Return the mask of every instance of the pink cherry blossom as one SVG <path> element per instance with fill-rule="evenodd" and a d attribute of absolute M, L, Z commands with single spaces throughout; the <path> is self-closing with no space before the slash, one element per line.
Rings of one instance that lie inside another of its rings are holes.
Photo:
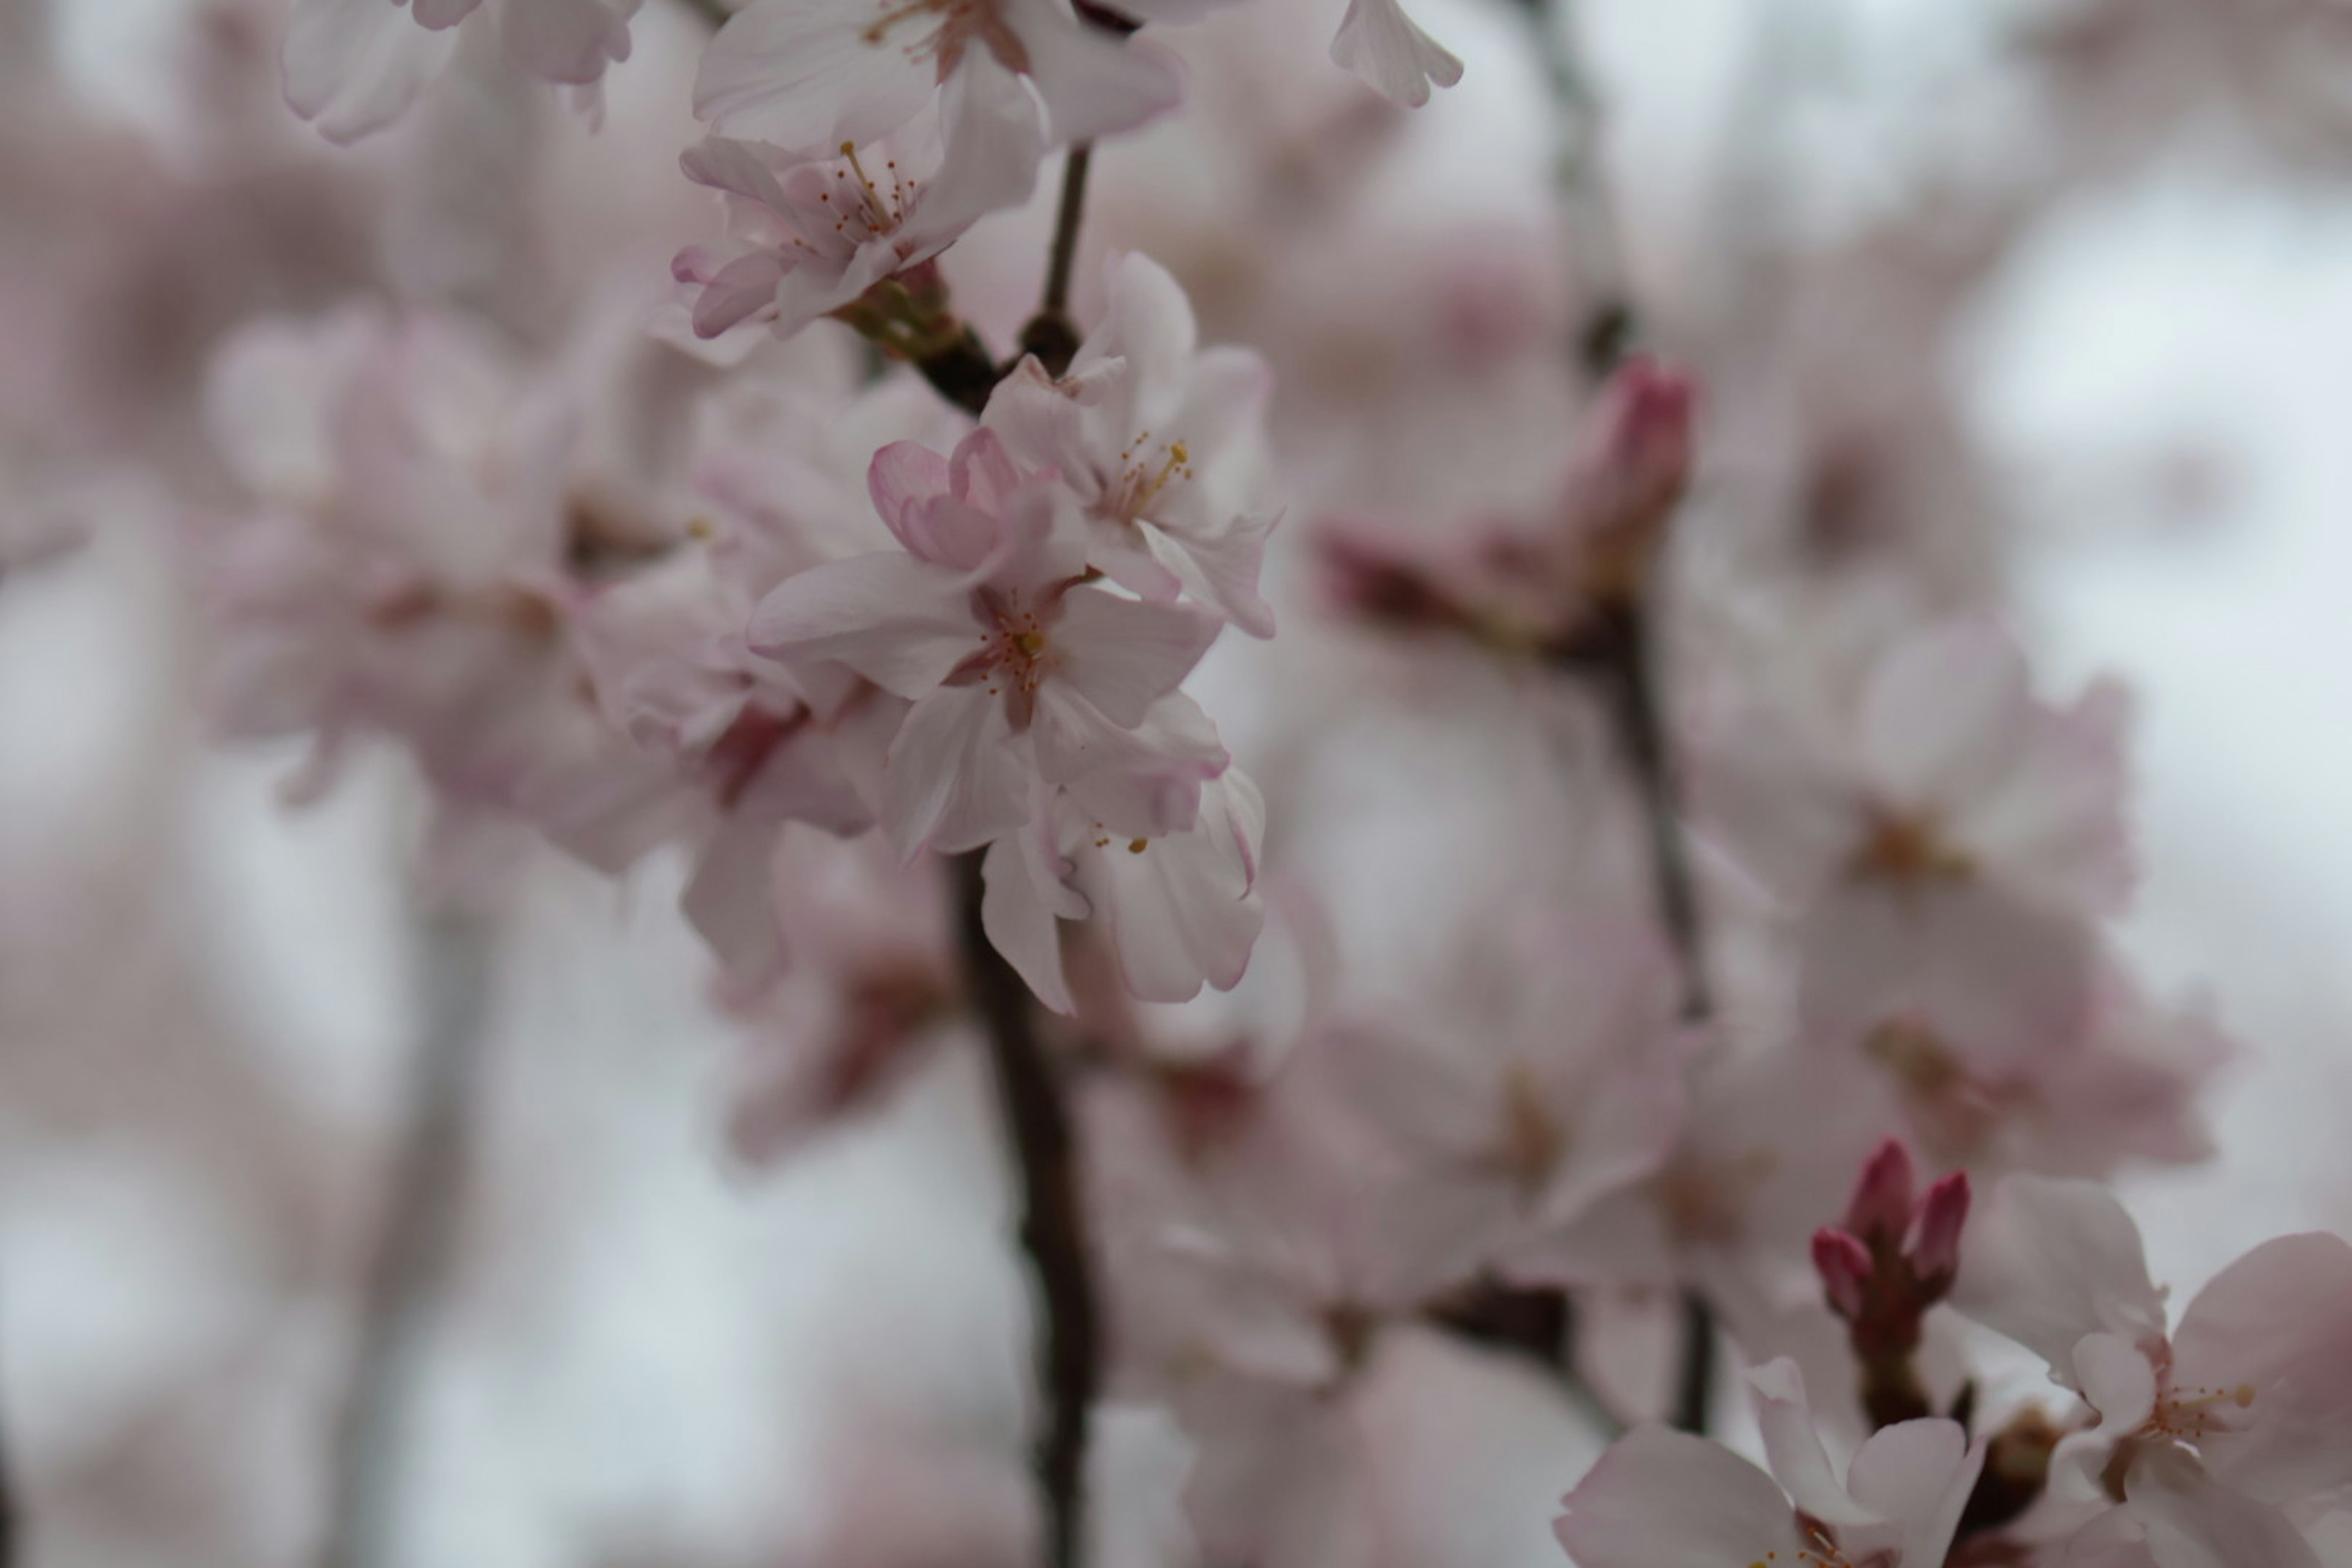
<path fill-rule="evenodd" d="M 1034 108 L 1012 75 L 983 61 L 959 74 L 949 93 L 907 123 L 861 142 L 847 139 L 814 155 L 769 144 L 712 138 L 688 151 L 681 162 L 688 177 L 725 195 L 729 235 L 719 245 L 685 249 L 672 265 L 676 279 L 695 292 L 692 315 L 696 334 L 709 339 L 747 320 L 770 322 L 778 336 L 790 336 L 821 317 L 856 302 L 871 288 L 934 258 L 984 214 L 1027 199 L 1045 144 Z"/>
<path fill-rule="evenodd" d="M 2020 1176 L 2006 1180 L 1967 1242 L 1956 1306 L 2042 1356 L 2053 1380 L 2078 1392 L 2099 1415 L 2095 1449 L 2078 1462 L 2105 1465 L 2105 1474 L 2147 1531 L 2165 1568 L 2208 1560 L 2175 1552 L 2159 1542 L 2198 1518 L 2264 1520 L 2263 1510 L 2291 1507 L 2352 1485 L 2352 1246 L 2326 1233 L 2282 1237 L 2255 1247 L 2200 1291 L 2168 1335 L 2163 1294 L 2149 1279 L 2137 1227 L 2111 1193 L 2087 1183 Z M 2291 1537 L 2275 1518 L 2248 1539 Z"/>
<path fill-rule="evenodd" d="M 1140 1001 L 1187 1002 L 1205 984 L 1224 992 L 1240 983 L 1265 918 L 1255 882 L 1265 809 L 1255 784 L 1228 763 L 1204 715 L 1180 694 L 1165 700 L 1138 732 L 1149 793 L 1180 793 L 1190 802 L 1192 818 L 1184 827 L 1131 834 L 1097 816 L 1087 802 L 1101 795 L 1102 773 L 1058 795 L 1034 823 L 989 847 L 983 912 L 991 939 L 1047 1005 L 1066 1013 L 1074 1007 L 1061 952 L 1060 921 L 1100 920 L 1126 992 Z M 1133 803 L 1150 796 L 1121 790 L 1105 805 L 1105 815 L 1135 822 Z M 1165 821 L 1185 815 L 1179 806 L 1156 813 Z"/>
<path fill-rule="evenodd" d="M 1049 479 L 1023 472 L 985 428 L 966 438 L 951 458 L 905 442 L 877 454 L 872 473 L 876 505 L 904 548 L 824 564 L 784 581 L 761 602 L 751 624 L 752 650 L 796 667 L 837 662 L 912 704 L 885 759 L 882 822 L 903 853 L 974 848 L 1030 821 L 1032 784 L 1084 785 L 1114 798 L 1123 826 L 1190 826 L 1186 795 L 1136 763 L 1135 732 L 1191 669 L 1217 633 L 1218 622 L 1200 611 L 1124 599 L 1085 583 L 1084 546 L 1066 495 Z M 1177 754 L 1167 764 L 1177 776 L 1197 770 L 1196 759 Z"/>
<path fill-rule="evenodd" d="M 1255 637 L 1272 635 L 1273 615 L 1258 590 L 1259 565 L 1275 513 L 1264 508 L 1260 487 L 1266 461 L 1262 426 L 1270 374 L 1257 355 L 1238 348 L 1199 350 L 1193 312 L 1181 288 L 1163 268 L 1134 252 L 1109 267 L 1107 311 L 1060 379 L 1050 377 L 1031 356 L 996 388 L 983 417 L 1018 458 L 1055 469 L 1081 500 L 1089 528 L 1088 563 L 1148 601 L 1171 602 L 1181 595 L 1221 614 Z"/>

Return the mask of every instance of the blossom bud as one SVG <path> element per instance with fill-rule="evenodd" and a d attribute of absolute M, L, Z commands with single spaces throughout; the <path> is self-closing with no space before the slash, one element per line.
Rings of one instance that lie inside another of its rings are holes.
<path fill-rule="evenodd" d="M 1621 600 L 1638 596 L 1670 517 L 1686 487 L 1692 460 L 1696 390 L 1688 377 L 1638 356 L 1622 363 L 1601 390 L 1570 475 L 1572 529 L 1582 558 L 1578 573 L 1584 593 L 1597 600 Z"/>
<path fill-rule="evenodd" d="M 1946 1294 L 1958 1273 L 1960 1234 L 1970 1205 L 1971 1194 L 1968 1175 L 1962 1171 L 1933 1184 L 1920 1205 L 1916 1234 L 1909 1248 L 1912 1267 L 1917 1276 L 1922 1294 L 1933 1300 Z"/>
<path fill-rule="evenodd" d="M 1874 1269 L 1870 1249 L 1853 1236 L 1830 1227 L 1816 1231 L 1811 1243 L 1812 1258 L 1832 1307 L 1841 1318 L 1852 1321 L 1862 1317 L 1865 1310 L 1864 1289 Z"/>
<path fill-rule="evenodd" d="M 1865 1243 L 1872 1252 L 1896 1250 L 1912 1224 L 1916 1180 L 1911 1157 L 1898 1140 L 1885 1140 L 1865 1164 L 1853 1194 L 1841 1228 Z"/>

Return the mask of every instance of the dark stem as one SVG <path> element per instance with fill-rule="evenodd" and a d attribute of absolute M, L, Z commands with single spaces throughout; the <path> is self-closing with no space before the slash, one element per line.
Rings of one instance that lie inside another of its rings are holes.
<path fill-rule="evenodd" d="M 1082 1558 L 1084 1471 L 1090 1413 L 1101 1379 L 1102 1331 L 1087 1239 L 1071 1118 L 1055 1067 L 1036 1035 L 1034 1009 L 1026 984 L 997 952 L 983 929 L 982 856 L 975 850 L 952 860 L 962 970 L 971 1003 L 986 1030 L 1004 1123 L 1018 1169 L 1021 1192 L 1020 1239 L 1039 1290 L 1038 1377 L 1045 1412 L 1034 1461 L 1045 1514 L 1045 1568 L 1076 1568 Z"/>
<path fill-rule="evenodd" d="M 423 921 L 425 1026 L 405 1092 L 406 1122 L 385 1180 L 374 1244 L 362 1285 L 361 1321 L 344 1399 L 333 1434 L 331 1489 L 321 1568 L 372 1568 L 389 1560 L 388 1534 L 398 1490 L 402 1439 L 418 1355 L 451 1271 L 488 994 L 488 942 L 479 921 L 440 914 Z"/>
<path fill-rule="evenodd" d="M 1429 1321 L 1467 1341 L 1529 1357 L 1550 1373 L 1569 1397 L 1605 1436 L 1612 1439 L 1627 1430 L 1626 1422 L 1579 1370 L 1574 1352 L 1577 1330 L 1575 1304 L 1564 1290 L 1549 1288 L 1516 1288 L 1496 1279 L 1484 1279 L 1428 1308 Z"/>
<path fill-rule="evenodd" d="M 720 0 L 682 0 L 688 8 L 715 30 L 732 19 L 735 11 Z"/>
<path fill-rule="evenodd" d="M 945 400 L 977 417 L 985 410 L 990 395 L 1002 376 L 1002 371 L 976 332 L 967 325 L 961 333 L 938 350 L 911 358 L 911 362 Z"/>
<path fill-rule="evenodd" d="M 1643 811 L 1657 913 L 1674 947 L 1682 979 L 1682 1014 L 1690 1022 L 1710 1017 L 1714 1006 L 1706 977 L 1702 921 L 1683 829 L 1679 777 L 1658 703 L 1649 605 L 1640 602 L 1611 602 L 1601 605 L 1601 667 L 1612 722 Z"/>
<path fill-rule="evenodd" d="M 1669 1416 L 1675 1428 L 1702 1435 L 1707 1430 L 1716 1372 L 1716 1335 L 1713 1311 L 1703 1295 L 1693 1289 L 1685 1291 L 1683 1300 L 1682 1353 L 1674 1405 Z"/>
<path fill-rule="evenodd" d="M 1022 331 L 1021 344 L 1025 351 L 1036 355 L 1049 374 L 1057 377 L 1066 372 L 1081 341 L 1068 313 L 1069 296 L 1091 163 L 1091 143 L 1075 142 L 1066 154 L 1056 220 L 1039 310 Z"/>

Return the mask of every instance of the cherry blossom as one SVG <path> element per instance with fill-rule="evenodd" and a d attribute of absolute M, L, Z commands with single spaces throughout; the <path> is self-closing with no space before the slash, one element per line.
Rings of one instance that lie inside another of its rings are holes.
<path fill-rule="evenodd" d="M 1271 378 L 1262 360 L 1244 349 L 1199 350 L 1192 308 L 1173 278 L 1149 258 L 1131 253 L 1111 265 L 1106 314 L 1058 379 L 1027 356 L 995 390 L 983 418 L 1022 461 L 1054 468 L 1078 496 L 1089 524 L 1088 563 L 1144 599 L 1168 603 L 1181 595 L 1220 613 L 1252 636 L 1271 636 L 1274 618 L 1257 587 L 1265 542 L 1276 516 L 1263 508 L 1256 490 L 1265 464 L 1261 425 Z"/>
<path fill-rule="evenodd" d="M 948 95 L 908 123 L 863 141 L 845 139 L 819 155 L 793 152 L 770 144 L 713 138 L 687 152 L 681 162 L 687 176 L 725 196 L 729 235 L 719 246 L 688 247 L 673 263 L 677 280 L 695 291 L 692 317 L 696 334 L 709 339 L 745 321 L 770 321 L 778 336 L 791 336 L 819 318 L 857 302 L 868 289 L 933 259 L 984 213 L 1027 199 L 1043 150 L 1042 130 L 1027 96 L 1009 73 L 983 61 L 959 74 Z"/>
<path fill-rule="evenodd" d="M 1059 920 L 1101 920 L 1125 990 L 1139 1000 L 1171 1003 L 1192 1000 L 1204 984 L 1229 991 L 1241 981 L 1265 918 L 1255 873 L 1264 827 L 1264 802 L 1247 776 L 1232 768 L 1205 717 L 1181 694 L 1165 700 L 1139 731 L 1143 766 L 1157 778 L 1147 791 L 1181 790 L 1195 801 L 1193 821 L 1181 829 L 1129 834 L 1095 815 L 1086 803 L 1099 793 L 1097 778 L 1060 793 L 1033 825 L 990 846 L 984 868 L 988 886 L 983 912 L 991 938 L 1047 1005 L 1066 1013 L 1074 1007 L 1061 954 Z M 1134 798 L 1122 792 L 1103 808 L 1113 818 L 1129 816 Z M 1189 756 L 1192 780 L 1171 769 Z"/>
<path fill-rule="evenodd" d="M 837 662 L 912 704 L 885 759 L 882 824 L 904 853 L 975 848 L 1028 822 L 1032 782 L 1080 785 L 1104 805 L 1123 832 L 1189 827 L 1198 805 L 1182 781 L 1199 771 L 1198 755 L 1173 754 L 1160 767 L 1140 731 L 1156 702 L 1171 694 L 1214 638 L 1219 623 L 1198 610 L 1126 600 L 1084 582 L 1083 543 L 1067 497 L 1048 479 L 1020 470 L 991 431 L 970 436 L 950 458 L 907 442 L 885 449 L 874 461 L 876 505 L 904 548 L 823 564 L 782 582 L 754 612 L 749 640 L 754 651 L 796 667 Z"/>
<path fill-rule="evenodd" d="M 2124 1503 L 2162 1568 L 2220 1561 L 2259 1563 L 2308 1561 L 2299 1534 L 2278 1510 L 2326 1497 L 2352 1482 L 2352 1245 L 2326 1233 L 2275 1237 L 2245 1253 L 2199 1292 L 2168 1334 L 2163 1294 L 2149 1279 L 2137 1227 L 2113 1194 L 2089 1183 L 2021 1176 L 2005 1181 L 1967 1239 L 1955 1305 L 2044 1358 L 2053 1380 L 2079 1393 L 2098 1415 L 2098 1427 L 2077 1443 L 2075 1463 L 2100 1468 L 2100 1482 Z"/>

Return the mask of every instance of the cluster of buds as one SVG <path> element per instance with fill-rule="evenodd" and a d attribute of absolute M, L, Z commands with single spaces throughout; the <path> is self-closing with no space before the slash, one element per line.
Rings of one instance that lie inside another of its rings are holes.
<path fill-rule="evenodd" d="M 1938 1180 L 1919 1195 L 1912 1160 L 1900 1142 L 1885 1141 L 1865 1165 L 1842 1224 L 1816 1231 L 1811 1250 L 1831 1309 L 1848 1325 L 1850 1342 L 1860 1367 L 1862 1405 L 1874 1426 L 1881 1427 L 1934 1414 L 1913 1364 L 1927 1310 L 1948 1295 L 1958 1273 L 1959 1240 L 1971 1199 L 1968 1177 L 1963 1172 Z"/>

